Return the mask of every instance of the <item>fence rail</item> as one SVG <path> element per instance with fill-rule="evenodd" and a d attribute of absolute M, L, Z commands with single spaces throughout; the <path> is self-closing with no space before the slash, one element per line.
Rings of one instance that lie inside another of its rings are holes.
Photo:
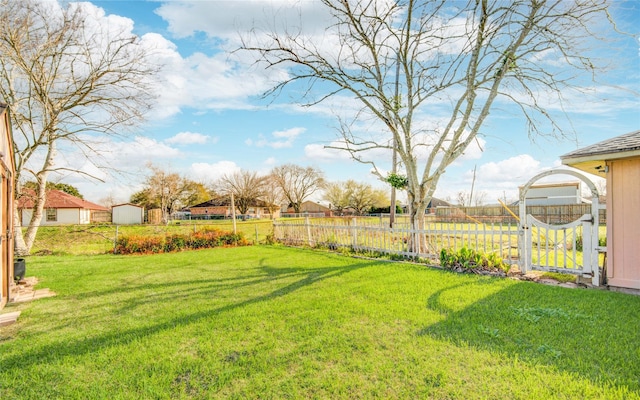
<path fill-rule="evenodd" d="M 519 214 L 519 206 L 513 206 L 479 206 L 477 207 L 437 207 L 435 217 L 437 221 L 446 222 L 451 222 L 475 219 L 484 222 L 492 222 L 517 223 L 517 219 L 513 216 Z M 568 204 L 566 205 L 555 205 L 551 206 L 535 205 L 528 205 L 526 208 L 526 214 L 532 215 L 539 220 L 549 224 L 566 224 L 579 218 L 583 215 L 591 212 L 591 204 Z M 600 209 L 599 220 L 601 224 L 606 224 L 606 209 Z"/>
<path fill-rule="evenodd" d="M 456 250 L 463 247 L 473 248 L 488 253 L 497 253 L 509 264 L 518 263 L 518 227 L 514 224 L 483 224 L 427 222 L 423 230 L 414 230 L 405 225 L 393 229 L 376 223 L 376 219 L 319 219 L 313 220 L 306 218 L 302 220 L 278 221 L 274 223 L 274 236 L 277 241 L 293 245 L 324 246 L 332 249 L 343 248 L 350 248 L 361 251 L 372 251 L 389 254 L 396 254 L 401 256 L 426 258 L 437 261 L 442 248 L 450 248 Z M 411 251 L 411 238 L 417 234 L 425 238 L 426 251 L 419 254 Z"/>

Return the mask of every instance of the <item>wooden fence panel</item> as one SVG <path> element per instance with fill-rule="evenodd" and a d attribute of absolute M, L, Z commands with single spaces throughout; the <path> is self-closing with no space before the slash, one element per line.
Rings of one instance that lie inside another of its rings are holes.
<path fill-rule="evenodd" d="M 519 206 L 513 206 L 504 207 L 500 206 L 481 206 L 479 207 L 438 207 L 436 210 L 436 220 L 442 222 L 473 221 L 474 219 L 480 222 L 494 222 L 517 223 L 517 219 L 512 214 L 519 215 Z M 549 224 L 562 224 L 571 222 L 580 218 L 582 215 L 591 213 L 591 204 L 571 204 L 569 205 L 560 205 L 548 206 L 534 205 L 526 207 L 527 213 L 532 215 L 539 220 Z M 606 209 L 601 209 L 599 215 L 600 224 L 606 224 Z"/>

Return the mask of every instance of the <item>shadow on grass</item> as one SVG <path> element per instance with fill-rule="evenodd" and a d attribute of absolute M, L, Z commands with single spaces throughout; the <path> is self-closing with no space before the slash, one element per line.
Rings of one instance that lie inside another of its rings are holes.
<path fill-rule="evenodd" d="M 640 298 L 593 290 L 568 289 L 523 282 L 509 286 L 498 292 L 481 299 L 458 311 L 451 308 L 446 297 L 470 291 L 469 283 L 450 286 L 434 292 L 427 300 L 427 308 L 443 315 L 446 319 L 417 331 L 419 335 L 428 335 L 436 339 L 497 353 L 535 365 L 546 365 L 578 375 L 605 387 L 621 387 L 640 395 Z"/>
<path fill-rule="evenodd" d="M 164 283 L 148 284 L 126 287 L 127 298 L 115 301 L 121 313 L 150 303 L 161 304 L 174 300 L 178 294 L 182 295 L 179 302 L 198 301 L 204 297 L 211 297 L 221 290 L 230 291 L 256 285 L 255 295 L 242 301 L 232 302 L 213 308 L 194 312 L 183 310 L 176 316 L 159 322 L 122 330 L 115 328 L 106 333 L 81 339 L 69 339 L 32 349 L 27 349 L 3 359 L 3 367 L 6 371 L 29 368 L 31 365 L 57 361 L 61 357 L 81 356 L 110 347 L 125 345 L 162 332 L 194 324 L 222 313 L 228 312 L 257 303 L 269 301 L 285 296 L 322 281 L 359 269 L 375 265 L 375 262 L 355 262 L 336 267 L 315 268 L 295 267 L 271 267 L 264 258 L 256 268 L 247 268 L 248 275 L 233 277 L 183 281 L 178 280 Z M 111 288 L 106 290 L 84 293 L 72 297 L 81 300 L 85 299 L 99 300 L 99 303 L 89 307 L 100 308 L 113 303 L 112 296 L 121 292 L 123 288 Z M 256 286 L 267 282 L 278 285 L 276 289 L 260 294 L 265 288 Z M 73 323 L 73 317 L 68 316 L 61 326 L 67 326 Z"/>

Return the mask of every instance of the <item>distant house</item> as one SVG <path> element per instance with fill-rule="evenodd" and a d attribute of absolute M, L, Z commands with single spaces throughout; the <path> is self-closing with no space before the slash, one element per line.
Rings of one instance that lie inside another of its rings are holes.
<path fill-rule="evenodd" d="M 40 222 L 40 226 L 46 226 L 72 224 L 88 224 L 92 222 L 92 213 L 109 211 L 106 207 L 84 200 L 59 190 L 52 189 L 47 191 L 45 206 L 42 218 Z M 35 195 L 33 190 L 24 189 L 21 197 L 17 201 L 22 225 L 26 227 L 29 223 L 33 214 L 34 200 Z"/>
<path fill-rule="evenodd" d="M 15 167 L 11 127 L 8 106 L 0 102 L 0 208 L 1 212 L 0 223 L 0 310 L 9 301 L 10 287 L 14 277 L 13 258 L 14 243 L 13 236 L 14 229 L 13 216 L 14 197 L 13 186 L 13 181 L 15 174 Z"/>
<path fill-rule="evenodd" d="M 452 207 L 452 204 L 444 200 L 439 199 L 434 197 L 429 202 L 426 208 L 425 213 L 428 214 L 435 214 L 438 207 Z M 409 211 L 409 206 L 404 204 L 401 208 L 403 213 L 408 213 Z"/>
<path fill-rule="evenodd" d="M 436 198 L 432 198 L 428 204 L 426 209 L 426 213 L 431 214 L 435 214 L 437 207 L 451 207 L 451 205 L 449 202 Z"/>
<path fill-rule="evenodd" d="M 566 154 L 560 157 L 563 164 L 606 178 L 607 248 L 607 259 L 606 270 L 607 284 L 612 287 L 621 288 L 640 289 L 640 248 L 639 244 L 640 232 L 640 167 L 640 130 L 623 135 L 618 136 Z"/>
<path fill-rule="evenodd" d="M 318 203 L 311 201 L 306 201 L 301 204 L 300 209 L 300 213 L 311 213 L 315 214 L 322 213 L 326 216 L 332 216 L 332 210 L 328 207 L 322 205 Z M 286 213 L 295 213 L 295 210 L 291 205 L 286 208 Z M 346 209 L 345 212 L 346 214 Z"/>
<path fill-rule="evenodd" d="M 112 224 L 124 225 L 141 224 L 144 222 L 144 207 L 130 203 L 121 204 L 112 206 Z"/>
<path fill-rule="evenodd" d="M 194 219 L 206 219 L 231 218 L 232 214 L 231 199 L 229 196 L 221 196 L 193 206 L 191 206 L 184 210 L 190 212 L 191 218 Z M 267 203 L 261 200 L 256 200 L 253 204 L 249 206 L 247 213 L 243 216 L 250 218 L 270 218 L 271 216 L 269 208 Z M 274 211 L 273 218 L 278 218 L 280 215 L 280 210 L 278 209 Z M 235 212 L 237 216 L 241 215 L 236 203 L 235 209 L 236 208 Z"/>

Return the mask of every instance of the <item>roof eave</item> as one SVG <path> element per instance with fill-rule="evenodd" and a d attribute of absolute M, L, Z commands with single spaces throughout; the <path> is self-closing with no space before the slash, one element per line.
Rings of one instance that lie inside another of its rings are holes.
<path fill-rule="evenodd" d="M 570 166 L 588 173 L 598 175 L 604 177 L 605 175 L 605 169 L 606 161 L 636 157 L 640 157 L 640 149 L 635 149 L 637 150 L 606 153 L 596 154 L 589 154 L 581 156 L 569 157 L 560 156 L 562 164 Z"/>

